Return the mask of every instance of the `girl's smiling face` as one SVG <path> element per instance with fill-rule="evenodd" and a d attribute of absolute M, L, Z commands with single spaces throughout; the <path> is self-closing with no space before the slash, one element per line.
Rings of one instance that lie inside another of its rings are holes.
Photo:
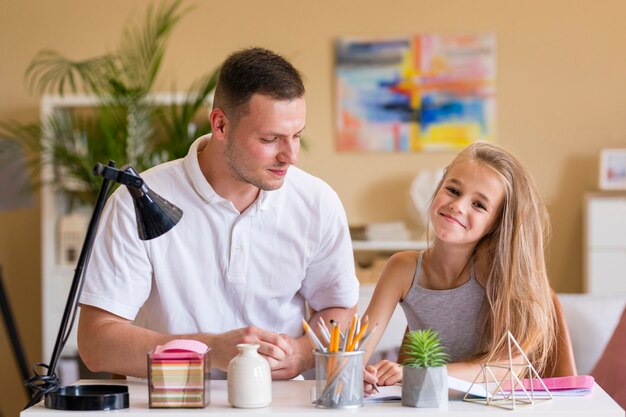
<path fill-rule="evenodd" d="M 435 195 L 429 213 L 435 236 L 440 240 L 452 243 L 476 243 L 484 236 L 491 231 L 493 224 L 497 218 L 504 196 L 504 187 L 498 175 L 492 168 L 477 161 L 469 160 L 459 162 L 449 169 L 440 188 Z"/>

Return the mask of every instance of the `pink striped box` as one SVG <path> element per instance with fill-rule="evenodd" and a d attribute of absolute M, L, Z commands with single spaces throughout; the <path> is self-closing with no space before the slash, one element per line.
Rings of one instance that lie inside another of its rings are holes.
<path fill-rule="evenodd" d="M 209 404 L 210 400 L 210 350 L 204 343 L 193 340 L 178 339 L 156 347 L 152 352 L 148 353 L 149 408 L 202 408 Z"/>

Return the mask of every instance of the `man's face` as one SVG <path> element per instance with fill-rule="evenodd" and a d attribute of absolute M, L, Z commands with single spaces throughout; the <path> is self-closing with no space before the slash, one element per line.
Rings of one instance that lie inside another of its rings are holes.
<path fill-rule="evenodd" d="M 247 183 L 264 190 L 275 190 L 282 186 L 289 166 L 296 163 L 300 146 L 300 137 L 305 125 L 305 119 L 306 107 L 304 98 L 298 98 L 290 101 L 274 99 L 265 95 L 255 94 L 250 98 L 246 114 L 241 117 L 236 125 L 230 124 L 229 129 L 225 130 L 225 157 L 232 176 L 237 180 Z"/>

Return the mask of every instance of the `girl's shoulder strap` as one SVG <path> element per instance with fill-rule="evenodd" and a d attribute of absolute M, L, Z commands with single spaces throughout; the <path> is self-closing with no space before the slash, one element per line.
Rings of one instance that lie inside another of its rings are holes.
<path fill-rule="evenodd" d="M 414 270 L 410 284 L 406 288 L 406 293 L 412 291 L 419 286 L 419 277 L 422 269 L 424 258 L 425 250 L 414 252 L 414 257 L 416 258 Z"/>
<path fill-rule="evenodd" d="M 394 286 L 398 286 L 401 288 L 402 298 L 404 298 L 413 285 L 415 274 L 419 268 L 422 260 L 423 252 L 409 251 L 404 251 L 393 254 L 385 267 L 385 278 L 391 278 Z"/>
<path fill-rule="evenodd" d="M 412 286 L 414 286 L 418 285 L 418 282 L 419 276 L 421 272 L 424 258 L 425 250 L 421 250 L 423 251 L 419 251 L 418 256 L 417 263 L 414 274 Z"/>

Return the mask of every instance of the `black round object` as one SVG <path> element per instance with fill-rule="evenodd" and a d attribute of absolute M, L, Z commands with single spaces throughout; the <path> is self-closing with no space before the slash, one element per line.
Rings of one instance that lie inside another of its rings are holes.
<path fill-rule="evenodd" d="M 125 408 L 129 408 L 129 400 L 128 387 L 121 385 L 78 385 L 62 387 L 55 392 L 49 393 L 45 396 L 45 404 L 46 408 L 61 410 L 112 410 Z"/>

